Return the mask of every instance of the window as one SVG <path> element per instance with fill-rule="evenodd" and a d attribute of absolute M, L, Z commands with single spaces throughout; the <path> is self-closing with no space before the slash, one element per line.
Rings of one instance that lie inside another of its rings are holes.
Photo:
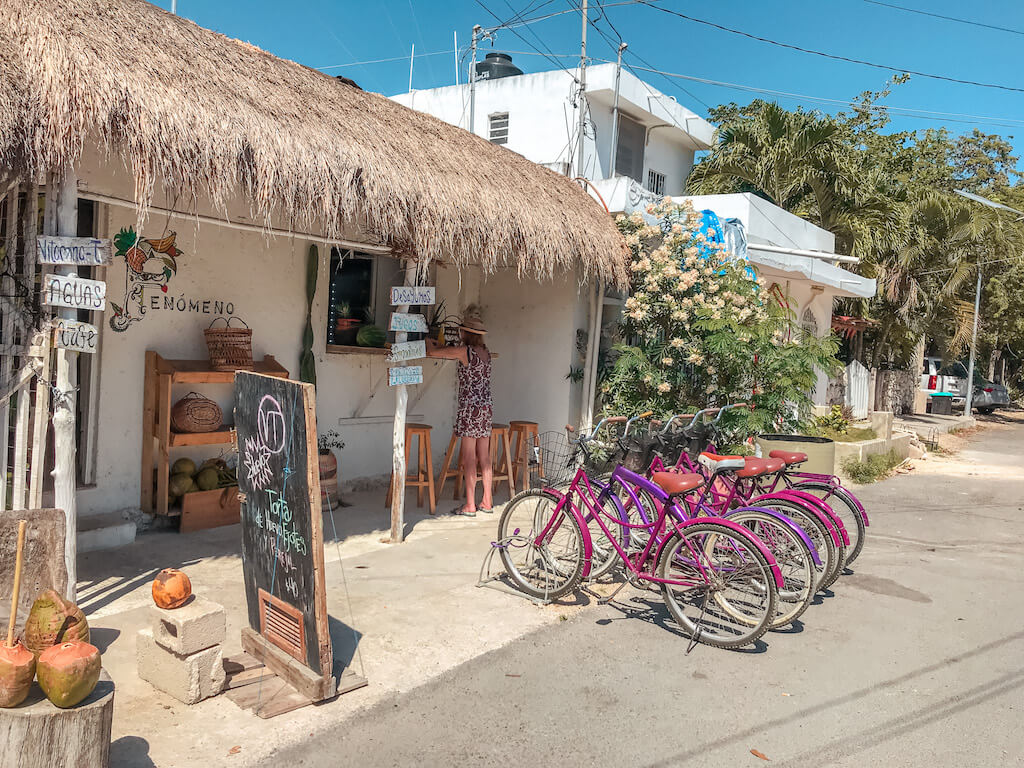
<path fill-rule="evenodd" d="M 489 115 L 489 139 L 492 143 L 505 145 L 508 141 L 509 117 L 508 111 L 503 113 L 497 113 Z"/>
<path fill-rule="evenodd" d="M 804 312 L 801 319 L 801 326 L 803 330 L 811 336 L 818 337 L 818 323 L 814 314 L 808 307 Z"/>
<path fill-rule="evenodd" d="M 619 119 L 619 130 L 615 166 L 615 173 L 643 183 L 644 148 L 646 135 L 646 129 L 643 125 L 620 112 Z"/>
<path fill-rule="evenodd" d="M 348 249 L 333 248 L 331 253 L 327 331 L 327 344 L 337 346 L 357 346 L 356 337 L 360 326 L 374 325 L 386 331 L 391 310 L 390 299 L 390 288 L 394 285 L 401 285 L 404 278 L 404 272 L 398 259 L 386 256 L 366 254 Z"/>
<path fill-rule="evenodd" d="M 656 195 L 665 195 L 666 178 L 665 174 L 653 170 L 649 170 L 647 176 L 647 189 Z"/>

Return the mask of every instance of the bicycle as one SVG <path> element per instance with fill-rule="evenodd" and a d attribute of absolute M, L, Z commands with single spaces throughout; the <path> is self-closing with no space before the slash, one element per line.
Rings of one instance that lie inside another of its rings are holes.
<path fill-rule="evenodd" d="M 523 491 L 508 503 L 499 523 L 499 551 L 507 574 L 519 589 L 534 596 L 556 599 L 575 589 L 589 575 L 592 563 L 592 540 L 582 510 L 592 515 L 624 567 L 627 583 L 640 587 L 659 584 L 668 610 L 685 634 L 695 641 L 722 648 L 739 648 L 755 641 L 767 631 L 774 618 L 778 592 L 785 585 L 774 557 L 760 540 L 740 524 L 719 518 L 680 521 L 681 515 L 669 515 L 668 510 L 703 484 L 701 476 L 666 473 L 651 482 L 619 465 L 612 472 L 610 482 L 637 483 L 663 504 L 644 550 L 632 553 L 623 548 L 603 518 L 609 515 L 606 505 L 595 506 L 596 495 L 580 456 L 588 438 L 583 436 L 561 457 L 551 452 L 544 458 L 546 475 L 575 470 L 565 493 L 546 489 Z M 608 517 L 613 525 L 630 527 L 621 504 L 614 494 L 606 494 L 618 514 Z M 606 422 L 626 422 L 623 416 L 601 421 L 594 433 Z M 610 602 L 618 590 L 601 602 Z"/>

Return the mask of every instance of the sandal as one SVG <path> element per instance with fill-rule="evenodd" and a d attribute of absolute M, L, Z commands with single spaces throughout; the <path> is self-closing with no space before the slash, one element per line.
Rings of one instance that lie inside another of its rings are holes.
<path fill-rule="evenodd" d="M 495 509 L 491 508 L 490 508 L 478 507 L 478 511 L 485 514 L 493 514 Z"/>
<path fill-rule="evenodd" d="M 476 510 L 471 511 L 466 509 L 464 506 L 460 505 L 460 506 L 452 510 L 450 514 L 455 516 L 476 517 Z"/>

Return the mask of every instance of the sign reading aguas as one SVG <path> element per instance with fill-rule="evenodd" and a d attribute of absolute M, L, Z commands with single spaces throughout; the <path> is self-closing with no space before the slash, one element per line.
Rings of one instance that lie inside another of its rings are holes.
<path fill-rule="evenodd" d="M 391 288 L 391 305 L 395 306 L 402 305 L 409 305 L 413 306 L 422 305 L 435 305 L 435 288 L 431 286 L 395 286 Z"/>
<path fill-rule="evenodd" d="M 43 279 L 43 303 L 47 305 L 66 307 L 74 309 L 101 311 L 106 308 L 106 286 L 104 282 L 70 276 L 56 275 L 46 275 Z"/>
<path fill-rule="evenodd" d="M 112 256 L 110 239 L 45 236 L 37 236 L 37 255 L 39 264 L 87 266 L 108 264 Z"/>
<path fill-rule="evenodd" d="M 54 333 L 54 343 L 57 348 L 72 350 L 87 353 L 93 353 L 97 352 L 98 332 L 97 327 L 87 323 L 64 319 L 56 319 L 52 321 Z"/>
<path fill-rule="evenodd" d="M 398 362 L 418 359 L 426 357 L 426 348 L 425 341 L 398 342 L 392 343 L 388 360 L 391 362 Z"/>
<path fill-rule="evenodd" d="M 389 326 L 389 331 L 402 332 L 425 333 L 429 330 L 424 315 L 413 313 L 392 313 L 390 317 Z"/>
<path fill-rule="evenodd" d="M 389 386 L 422 384 L 423 380 L 423 370 L 422 366 L 408 366 L 406 367 L 399 367 L 389 368 L 388 372 L 389 378 Z"/>

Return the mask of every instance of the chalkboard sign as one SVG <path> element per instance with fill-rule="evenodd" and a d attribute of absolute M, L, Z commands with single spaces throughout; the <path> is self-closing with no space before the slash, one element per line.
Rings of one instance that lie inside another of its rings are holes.
<path fill-rule="evenodd" d="M 331 676 L 333 663 L 326 604 L 322 526 L 313 385 L 252 373 L 240 372 L 235 375 L 235 400 L 234 415 L 239 454 L 238 477 L 241 502 L 242 557 L 249 623 L 253 631 L 321 676 Z"/>

